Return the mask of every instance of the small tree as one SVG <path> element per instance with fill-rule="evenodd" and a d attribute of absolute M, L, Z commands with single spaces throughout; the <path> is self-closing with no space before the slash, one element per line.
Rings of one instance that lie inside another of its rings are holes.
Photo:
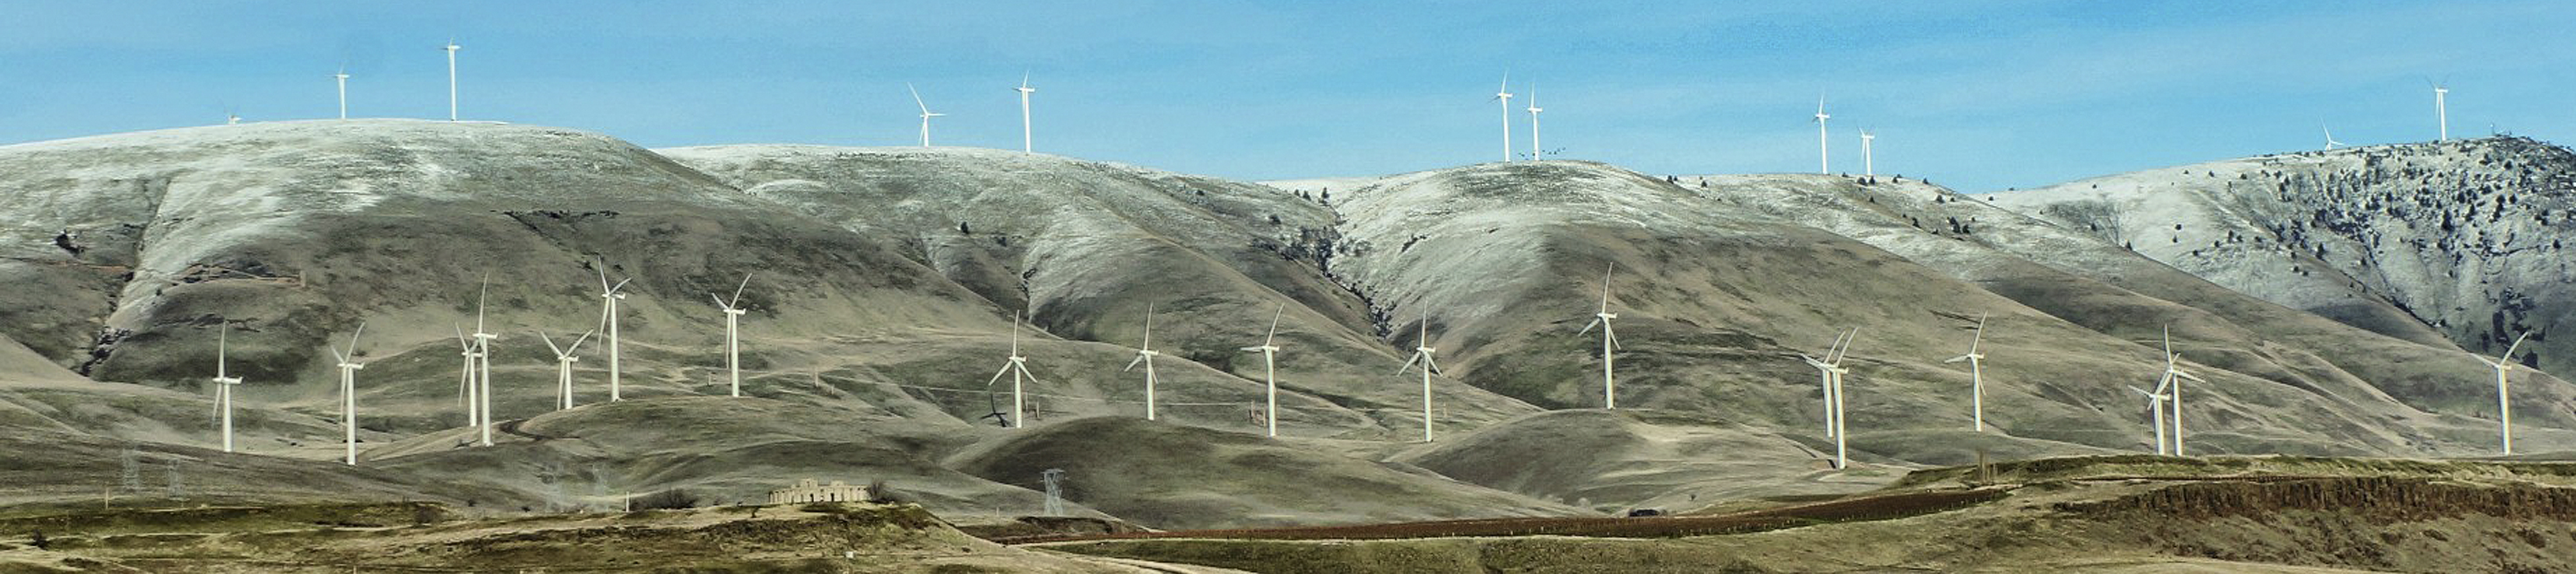
<path fill-rule="evenodd" d="M 40 550 L 50 550 L 50 541 L 41 530 L 32 532 L 30 541 L 30 545 Z"/>
<path fill-rule="evenodd" d="M 674 488 L 646 495 L 635 500 L 632 506 L 638 510 L 667 509 L 683 509 L 695 507 L 700 501 L 699 497 L 682 489 Z"/>

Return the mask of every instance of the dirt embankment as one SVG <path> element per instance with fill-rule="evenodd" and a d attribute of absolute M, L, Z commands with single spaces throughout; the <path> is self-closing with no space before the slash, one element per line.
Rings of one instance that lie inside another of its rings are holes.
<path fill-rule="evenodd" d="M 1857 497 L 1818 503 L 1719 515 L 1618 518 L 1510 518 L 1302 528 L 1197 530 L 1003 538 L 995 541 L 1009 543 L 1057 542 L 1083 540 L 1166 538 L 1266 539 L 1274 540 L 1359 539 L 1389 539 L 1446 537 L 1499 537 L 1541 535 L 1641 538 L 1657 538 L 1753 532 L 1823 523 L 1902 518 L 1966 507 L 2006 496 L 2003 490 L 1970 490 L 1966 491 L 1913 492 Z"/>
<path fill-rule="evenodd" d="M 2109 542 L 2182 557 L 2246 562 L 2403 572 L 2515 574 L 2568 571 L 2576 562 L 2576 489 L 2522 484 L 2487 485 L 2439 482 L 2431 478 L 2343 477 L 2264 482 L 2236 481 L 2185 483 L 2098 501 L 2062 503 L 2052 507 L 2079 520 L 2109 527 L 2097 531 Z"/>
<path fill-rule="evenodd" d="M 2169 518 L 2194 519 L 2263 515 L 2289 510 L 2314 510 L 2356 514 L 2373 522 L 2416 521 L 2476 515 L 2521 519 L 2576 520 L 2576 489 L 2533 486 L 2477 486 L 2442 483 L 2423 478 L 2351 477 L 2256 482 L 2240 481 L 2187 483 L 2108 500 L 2061 504 L 2057 508 L 2083 516 L 2149 513 Z"/>

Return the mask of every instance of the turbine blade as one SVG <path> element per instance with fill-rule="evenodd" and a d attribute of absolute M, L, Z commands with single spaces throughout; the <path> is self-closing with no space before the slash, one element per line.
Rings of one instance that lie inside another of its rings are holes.
<path fill-rule="evenodd" d="M 2527 337 L 2528 333 L 2527 331 L 2516 338 L 2506 351 L 2498 356 L 2499 361 L 2510 362 L 2512 354 L 2517 350 L 2519 345 Z"/>
<path fill-rule="evenodd" d="M 1015 362 L 1008 363 L 1000 370 L 988 381 L 987 386 L 988 392 L 994 384 L 998 382 L 999 378 L 1010 373 L 1012 369 L 1017 363 Z"/>
<path fill-rule="evenodd" d="M 745 277 L 738 287 L 731 300 L 727 305 L 728 308 L 732 308 L 734 303 L 738 303 L 740 298 L 747 287 L 748 283 L 752 277 L 752 274 L 746 273 Z"/>
<path fill-rule="evenodd" d="M 1615 335 L 1615 331 L 1608 321 L 1604 321 L 1602 325 L 1605 337 L 1611 342 L 1613 349 L 1624 350 L 1624 345 L 1620 343 L 1618 339 Z"/>
<path fill-rule="evenodd" d="M 541 338 L 559 358 L 567 353 L 562 348 L 556 345 L 544 331 L 540 330 L 536 332 Z"/>
<path fill-rule="evenodd" d="M 1972 340 L 1972 346 L 1968 354 L 1975 354 L 1982 339 L 1982 332 L 1987 320 L 1987 316 L 1982 312 Z"/>
<path fill-rule="evenodd" d="M 1265 336 L 1265 342 L 1264 347 L 1274 346 L 1276 330 L 1284 310 L 1284 303 L 1280 303 L 1274 310 L 1274 319 L 1270 327 L 1268 335 Z"/>
<path fill-rule="evenodd" d="M 1398 369 L 1397 374 L 1401 374 L 1411 369 L 1412 365 L 1420 360 L 1424 356 L 1418 351 L 1413 355 Z"/>
<path fill-rule="evenodd" d="M 1146 357 L 1140 352 L 1126 367 L 1122 369 L 1122 372 L 1132 371 L 1136 366 L 1144 361 Z"/>
<path fill-rule="evenodd" d="M 579 346 L 589 338 L 599 332 L 595 329 L 586 332 L 579 337 L 571 344 L 566 347 L 564 353 L 567 355 L 577 350 Z"/>
<path fill-rule="evenodd" d="M 1423 362 L 1426 370 L 1432 373 L 1437 374 L 1444 371 L 1437 365 L 1435 360 L 1427 353 L 1423 355 Z"/>
<path fill-rule="evenodd" d="M 633 278 L 631 277 L 620 281 L 614 286 L 609 289 L 609 293 L 615 293 L 621 290 L 623 286 L 631 282 Z"/>
<path fill-rule="evenodd" d="M 598 261 L 595 270 L 598 272 L 598 276 L 604 293 L 612 293 L 614 290 L 610 285 L 605 275 L 605 265 L 604 261 Z"/>
<path fill-rule="evenodd" d="M 1578 335 L 1588 334 L 1588 333 L 1593 327 L 1602 325 L 1604 320 L 1597 318 L 1595 320 L 1585 326 L 1582 330 L 1578 332 Z"/>
<path fill-rule="evenodd" d="M 932 114 L 928 109 L 912 83 L 907 82 L 907 90 L 909 91 L 924 115 Z"/>
<path fill-rule="evenodd" d="M 1944 363 L 1956 363 L 1964 361 L 1968 359 L 1969 355 L 1962 355 L 1951 358 L 1945 360 Z"/>
<path fill-rule="evenodd" d="M 219 323 L 218 366 L 218 374 L 217 378 L 224 378 L 226 375 L 226 366 L 228 330 L 228 322 Z"/>
<path fill-rule="evenodd" d="M 485 307 L 488 296 L 489 273 L 487 272 L 482 279 L 477 301 L 477 334 L 484 334 L 485 320 Z"/>
<path fill-rule="evenodd" d="M 465 350 L 469 351 L 473 348 L 469 338 L 465 335 L 460 326 L 451 325 L 454 329 L 460 344 L 461 350 Z"/>
<path fill-rule="evenodd" d="M 2176 376 L 2198 382 L 2206 383 L 2207 381 L 2197 376 L 2187 372 L 2181 371 L 2174 371 Z"/>
<path fill-rule="evenodd" d="M 349 350 L 351 354 L 354 354 L 358 340 L 364 329 L 367 324 L 363 319 L 362 321 L 353 332 L 350 340 L 351 342 Z"/>

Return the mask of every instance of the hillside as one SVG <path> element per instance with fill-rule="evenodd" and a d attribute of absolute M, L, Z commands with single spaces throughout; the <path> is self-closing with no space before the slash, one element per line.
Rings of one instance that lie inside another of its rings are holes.
<path fill-rule="evenodd" d="M 939 514 L 1005 521 L 1043 508 L 1039 470 L 1070 471 L 1069 513 L 1164 529 L 1606 514 L 1640 506 L 1680 510 L 1864 491 L 1915 468 L 1997 459 L 2153 451 L 2144 402 L 2125 388 L 2154 383 L 2165 326 L 2188 368 L 2209 380 L 2185 395 L 2193 454 L 2484 456 L 2493 448 L 2472 361 L 2433 327 L 2408 327 L 2402 300 L 2356 303 L 2331 317 L 2235 290 L 2106 241 L 2084 228 L 2027 216 L 1923 182 L 1806 175 L 1653 177 L 1590 161 L 1484 164 L 1381 177 L 1253 184 L 1060 157 L 978 149 L 754 145 L 645 150 L 599 133 L 509 124 L 359 120 L 243 124 L 0 146 L 0 186 L 20 208 L 0 219 L 0 279 L 34 287 L 0 294 L 0 424 L 107 443 L 202 452 L 216 443 L 206 390 L 219 325 L 230 328 L 232 372 L 241 376 L 242 458 L 339 469 L 355 476 L 275 489 L 283 497 L 325 488 L 422 496 L 564 512 L 613 508 L 630 495 L 682 490 L 715 504 L 751 501 L 796 478 L 877 482 Z M 607 402 L 605 341 L 580 350 L 575 409 L 556 410 L 554 358 L 537 334 L 563 339 L 598 325 L 601 273 L 629 283 L 621 312 L 621 402 Z M 474 326 L 479 281 L 489 275 L 497 444 L 476 447 L 457 399 L 457 332 Z M 1862 329 L 1850 352 L 1852 470 L 1826 471 L 1817 373 L 1802 362 L 1848 326 Z M 2576 438 L 2576 388 L 2545 374 L 2518 378 L 2517 438 L 2526 452 L 2570 451 Z M 328 347 L 360 326 L 360 469 L 337 467 L 338 395 Z M 744 398 L 727 397 L 717 295 L 745 278 Z M 1619 412 L 1601 411 L 1600 338 L 1580 332 L 1599 307 L 1605 273 L 1619 336 Z M 1976 320 L 1985 316 L 1986 429 L 1971 429 L 1965 369 L 1942 361 L 1964 351 Z M 984 385 L 1010 356 L 1016 313 L 1019 350 L 1033 373 L 1022 428 L 1005 428 L 1010 384 Z M 1263 437 L 1261 340 L 1278 313 L 1280 438 Z M 1421 380 L 1398 369 L 1419 345 L 1438 348 L 1431 444 L 1421 444 Z M 1153 311 L 1158 418 L 1144 421 L 1143 373 L 1125 371 Z M 96 477 L 66 473 L 28 501 L 87 494 Z M 42 468 L 35 454 L 0 450 L 0 463 Z"/>
<path fill-rule="evenodd" d="M 2576 371 L 2576 340 L 2550 340 L 2552 330 L 2571 321 L 2576 295 L 2562 250 L 2576 234 L 2576 151 L 2526 138 L 2496 137 L 2431 143 L 2372 146 L 2270 155 L 2098 177 L 2030 190 L 1990 194 L 1996 205 L 2090 233 L 2231 289 L 2400 338 L 2423 340 L 2426 326 L 2461 348 L 2492 356 L 2525 332 L 2532 333 L 2517 361 L 2563 378 Z M 2461 370 L 2466 379 L 2485 369 L 2472 363 Z"/>

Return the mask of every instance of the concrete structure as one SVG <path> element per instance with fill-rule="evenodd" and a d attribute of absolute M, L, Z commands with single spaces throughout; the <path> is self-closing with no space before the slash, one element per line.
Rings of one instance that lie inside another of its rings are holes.
<path fill-rule="evenodd" d="M 792 486 L 771 491 L 770 496 L 770 504 L 783 504 L 817 502 L 846 502 L 868 501 L 870 497 L 866 486 L 850 485 L 843 481 L 834 481 L 827 485 L 821 484 L 817 479 L 802 479 Z"/>

